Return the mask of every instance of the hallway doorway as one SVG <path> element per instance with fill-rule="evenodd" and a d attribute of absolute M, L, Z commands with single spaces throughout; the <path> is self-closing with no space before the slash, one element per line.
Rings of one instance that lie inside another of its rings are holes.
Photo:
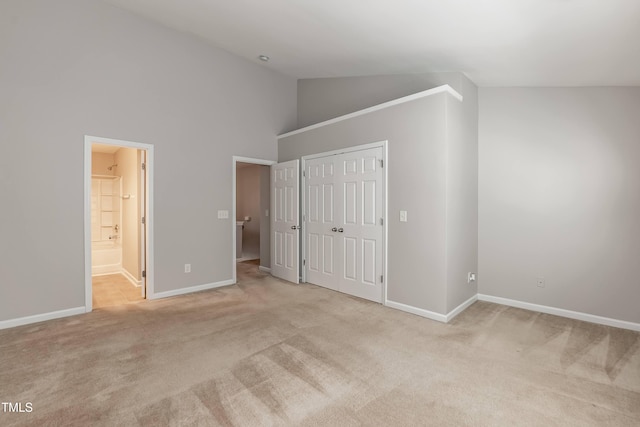
<path fill-rule="evenodd" d="M 233 205 L 232 225 L 233 229 L 232 253 L 234 281 L 237 281 L 238 272 L 242 267 L 242 270 L 255 270 L 255 272 L 269 273 L 271 269 L 270 252 L 270 165 L 276 162 L 271 161 L 238 157 L 234 156 L 232 165 L 233 181 L 232 187 Z"/>

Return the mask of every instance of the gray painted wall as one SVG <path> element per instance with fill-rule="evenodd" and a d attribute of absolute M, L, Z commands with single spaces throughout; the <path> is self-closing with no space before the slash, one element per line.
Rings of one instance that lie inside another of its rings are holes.
<path fill-rule="evenodd" d="M 0 320 L 9 319 L 84 306 L 83 187 L 83 147 L 85 134 L 155 144 L 155 288 L 160 292 L 231 279 L 231 220 L 215 220 L 217 209 L 231 210 L 231 159 L 233 155 L 276 160 L 277 152 L 276 135 L 296 127 L 296 81 L 210 46 L 190 36 L 166 28 L 96 0 L 2 0 L 0 8 L 0 190 L 5 202 L 0 212 L 0 282 Z M 192 273 L 184 274 L 184 263 L 192 263 Z"/>
<path fill-rule="evenodd" d="M 450 312 L 465 301 L 477 294 L 477 282 L 467 283 L 468 272 L 477 273 L 478 269 L 478 102 L 477 89 L 473 83 L 463 76 L 461 80 L 462 88 L 465 95 L 462 103 L 452 100 L 447 101 L 447 312 Z"/>
<path fill-rule="evenodd" d="M 422 74 L 408 74 L 308 79 L 298 80 L 298 128 L 304 127 L 402 97 L 439 86 L 447 83 L 455 90 L 464 95 L 465 86 L 464 82 L 471 83 L 462 73 L 424 73 Z"/>
<path fill-rule="evenodd" d="M 438 94 L 281 139 L 279 143 L 279 161 L 285 161 L 316 153 L 385 140 L 389 140 L 388 149 L 388 254 L 387 289 L 390 300 L 442 314 L 447 313 L 448 298 L 447 291 L 447 177 L 448 165 L 447 136 L 451 129 L 446 120 L 454 121 L 455 117 L 447 117 L 449 103 L 461 103 L 448 94 Z M 457 260 L 452 270 L 475 268 L 476 260 Z M 458 301 L 460 295 L 475 294 L 475 287 L 467 292 L 452 291 L 451 301 Z M 408 223 L 399 222 L 399 210 L 408 210 Z M 458 257 L 456 249 L 450 249 L 449 257 Z M 462 144 L 461 130 L 455 144 Z M 467 186 L 467 182 L 461 178 L 457 185 Z M 455 221 L 464 221 L 464 215 L 458 215 Z M 473 265 L 462 267 L 465 261 Z M 461 116 L 462 110 L 455 110 Z"/>
<path fill-rule="evenodd" d="M 447 143 L 447 221 L 446 230 L 447 240 L 446 251 L 448 259 L 446 275 L 447 279 L 445 308 L 434 310 L 440 313 L 449 312 L 478 292 L 476 283 L 467 284 L 467 272 L 477 272 L 478 248 L 477 232 L 478 176 L 478 89 L 463 73 L 424 73 L 423 74 L 391 75 L 298 80 L 298 126 L 302 127 L 445 84 L 449 85 L 464 96 L 464 103 L 453 101 L 447 103 L 446 112 L 449 118 L 446 125 Z M 395 167 L 405 168 L 409 163 L 399 162 L 392 156 L 391 171 Z M 410 241 L 416 238 L 409 232 L 406 237 Z M 322 141 L 321 147 L 329 146 L 329 142 Z M 397 220 L 392 214 L 391 221 Z M 406 126 L 400 121 L 398 126 Z"/>
<path fill-rule="evenodd" d="M 640 250 L 640 88 L 480 88 L 479 251 L 479 293 L 640 323 L 640 277 L 637 272 Z M 546 286 L 542 289 L 535 284 L 538 276 L 546 277 Z"/>

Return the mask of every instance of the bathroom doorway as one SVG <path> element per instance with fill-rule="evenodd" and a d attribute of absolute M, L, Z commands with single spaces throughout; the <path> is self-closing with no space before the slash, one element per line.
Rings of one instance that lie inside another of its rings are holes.
<path fill-rule="evenodd" d="M 93 137 L 85 137 L 85 304 L 87 313 L 93 309 L 140 302 L 152 295 L 150 291 L 150 226 L 151 222 L 150 209 L 150 157 L 151 145 Z"/>
<path fill-rule="evenodd" d="M 270 165 L 276 163 L 271 161 L 238 157 L 233 157 L 233 213 L 232 217 L 233 237 L 233 267 L 234 281 L 238 281 L 238 277 L 247 277 L 259 273 L 264 274 L 270 272 L 270 177 Z"/>

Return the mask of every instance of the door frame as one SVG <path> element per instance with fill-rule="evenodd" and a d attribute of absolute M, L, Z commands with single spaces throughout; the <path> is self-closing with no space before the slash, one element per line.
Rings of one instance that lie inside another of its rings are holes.
<path fill-rule="evenodd" d="M 92 160 L 92 144 L 96 143 L 138 149 L 146 152 L 146 181 L 145 202 L 146 206 L 145 223 L 146 267 L 146 277 L 144 281 L 146 288 L 146 299 L 155 299 L 154 284 L 154 205 L 153 201 L 154 165 L 154 146 L 150 144 L 86 135 L 84 139 L 84 245 L 85 283 L 85 312 L 92 312 L 92 277 L 91 270 L 92 266 L 91 243 L 91 190 Z"/>
<path fill-rule="evenodd" d="M 343 148 L 310 155 L 302 156 L 301 161 L 301 208 L 302 224 L 301 251 L 303 263 L 301 271 L 301 282 L 306 284 L 306 227 L 307 223 L 306 214 L 306 162 L 310 160 L 325 157 L 382 147 L 383 173 L 382 194 L 383 200 L 383 234 L 382 255 L 383 259 L 382 268 L 382 274 L 384 279 L 382 285 L 381 304 L 386 305 L 387 297 L 388 270 L 387 260 L 388 228 L 388 190 L 387 186 L 388 180 L 388 140 L 381 141 Z"/>
<path fill-rule="evenodd" d="M 237 162 L 268 166 L 277 164 L 277 161 L 244 157 L 240 156 L 232 156 L 232 203 L 231 216 L 232 242 L 231 253 L 232 275 L 232 283 L 237 283 L 236 249 L 236 204 L 237 202 L 236 197 L 237 185 L 236 180 Z M 271 189 L 269 185 L 270 191 L 271 193 Z"/>

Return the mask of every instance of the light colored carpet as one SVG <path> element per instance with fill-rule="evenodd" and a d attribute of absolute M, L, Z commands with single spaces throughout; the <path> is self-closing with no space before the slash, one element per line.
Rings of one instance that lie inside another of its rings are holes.
<path fill-rule="evenodd" d="M 219 425 L 382 426 L 449 425 L 640 426 L 640 334 L 478 301 L 448 325 L 435 322 L 311 285 L 291 285 L 259 272 L 254 264 L 238 264 L 240 284 L 195 294 L 98 310 L 88 314 L 0 331 L 0 401 L 33 402 L 32 414 L 0 413 L 0 425 Z"/>

